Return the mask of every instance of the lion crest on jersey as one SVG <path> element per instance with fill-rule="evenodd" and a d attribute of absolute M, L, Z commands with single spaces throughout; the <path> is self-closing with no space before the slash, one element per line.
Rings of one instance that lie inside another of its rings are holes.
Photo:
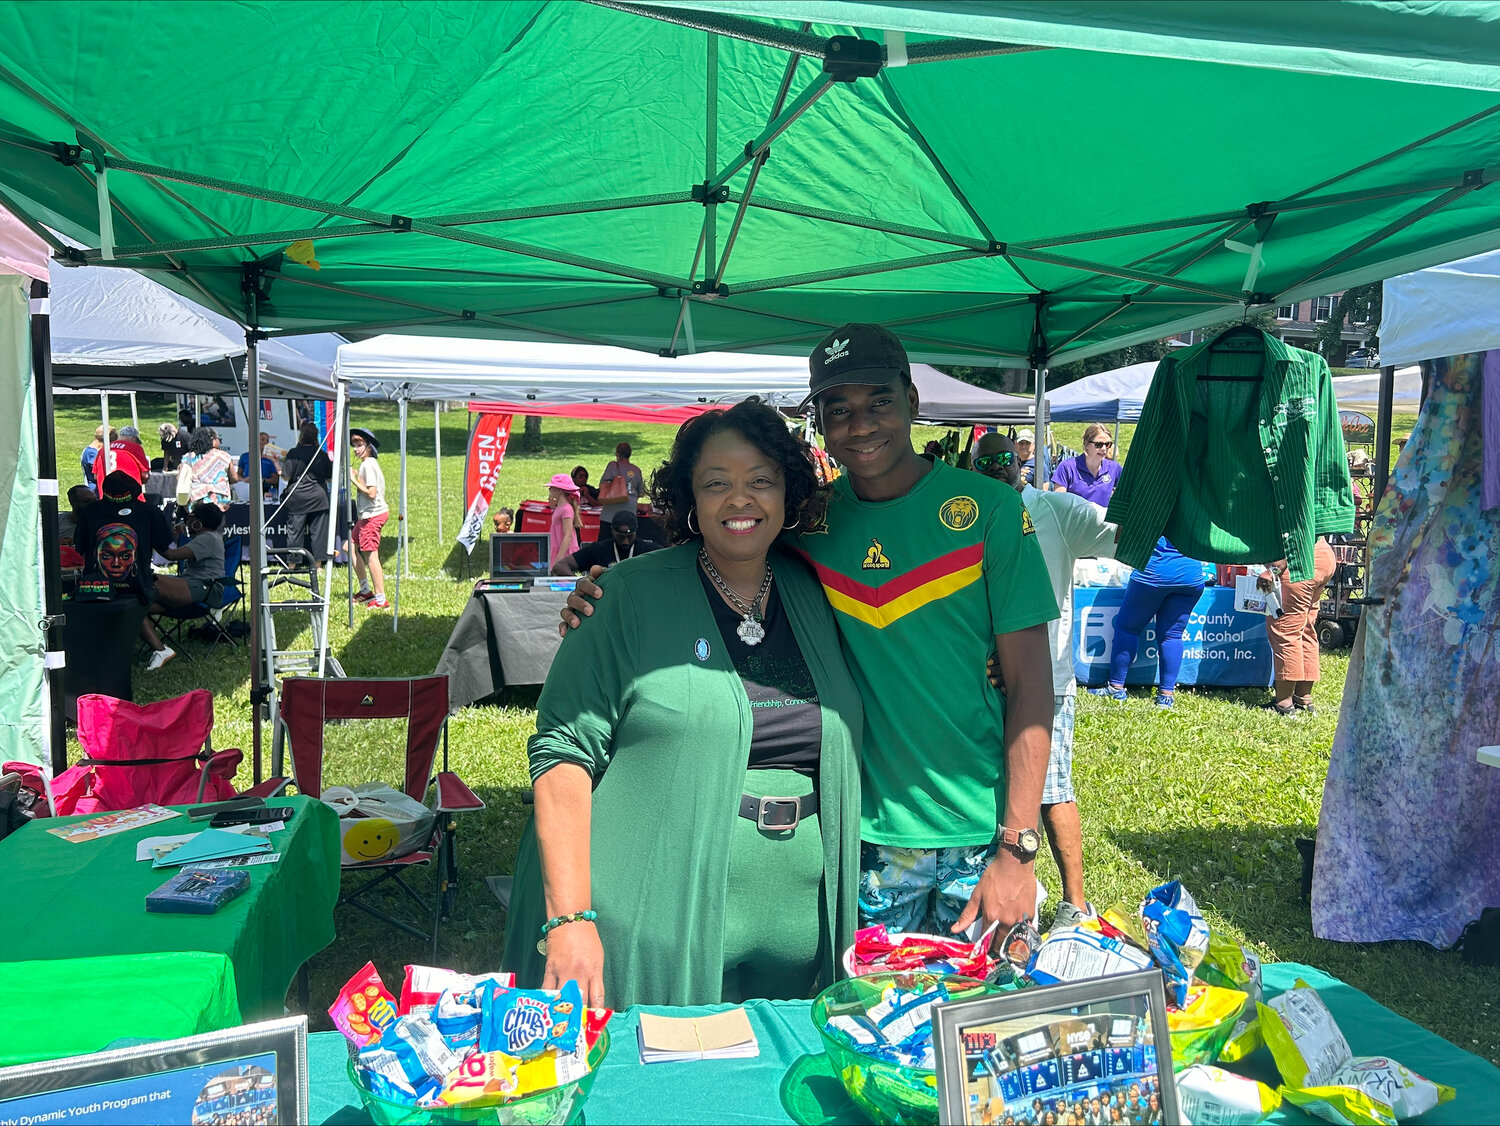
<path fill-rule="evenodd" d="M 951 530 L 962 531 L 973 525 L 978 518 L 979 510 L 977 502 L 971 497 L 965 495 L 950 498 L 940 507 L 939 516 L 942 523 Z"/>

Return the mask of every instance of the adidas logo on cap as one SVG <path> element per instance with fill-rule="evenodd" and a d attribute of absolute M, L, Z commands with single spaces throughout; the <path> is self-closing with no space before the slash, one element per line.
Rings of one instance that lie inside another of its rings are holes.
<path fill-rule="evenodd" d="M 827 357 L 825 364 L 834 362 L 848 355 L 847 347 L 850 342 L 848 338 L 841 340 L 835 338 L 831 344 L 824 348 Z"/>

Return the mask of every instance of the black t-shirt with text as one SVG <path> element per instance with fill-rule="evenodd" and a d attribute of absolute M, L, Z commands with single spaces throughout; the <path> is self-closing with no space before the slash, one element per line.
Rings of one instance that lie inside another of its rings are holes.
<path fill-rule="evenodd" d="M 628 558 L 658 549 L 660 545 L 653 542 L 638 539 L 631 547 L 623 550 L 617 548 L 612 536 L 606 536 L 593 543 L 584 545 L 572 553 L 577 570 L 586 576 L 594 566 L 612 567 L 616 563 Z"/>
<path fill-rule="evenodd" d="M 753 769 L 784 768 L 817 777 L 822 736 L 820 707 L 816 688 L 774 583 L 768 595 L 763 623 L 767 635 L 755 646 L 746 646 L 735 631 L 744 618 L 727 605 L 700 565 L 697 569 L 714 614 L 723 641 L 744 686 L 750 705 L 753 727 L 748 766 Z"/>

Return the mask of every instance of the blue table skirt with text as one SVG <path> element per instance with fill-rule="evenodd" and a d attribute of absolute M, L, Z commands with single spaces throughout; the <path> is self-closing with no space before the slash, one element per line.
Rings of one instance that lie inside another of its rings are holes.
<path fill-rule="evenodd" d="M 1265 618 L 1262 614 L 1235 612 L 1232 587 L 1207 586 L 1190 616 L 1184 639 L 1184 658 L 1178 684 L 1217 687 L 1267 686 L 1272 682 L 1273 665 Z M 1072 648 L 1075 676 L 1080 686 L 1099 687 L 1106 682 L 1114 632 L 1114 620 L 1124 596 L 1124 587 L 1075 587 L 1073 591 L 1073 627 Z M 1139 649 L 1127 675 L 1127 685 L 1154 685 L 1158 678 L 1157 626 L 1153 620 L 1143 632 Z"/>

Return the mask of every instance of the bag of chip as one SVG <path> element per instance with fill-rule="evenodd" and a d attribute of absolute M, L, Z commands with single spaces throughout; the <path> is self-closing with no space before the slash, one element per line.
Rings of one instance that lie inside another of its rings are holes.
<path fill-rule="evenodd" d="M 1283 1078 L 1281 1093 L 1286 1100 L 1330 1122 L 1358 1126 L 1397 1126 L 1398 1121 L 1414 1118 L 1455 1097 L 1455 1089 L 1430 1081 L 1387 1057 L 1355 1057 L 1327 1007 L 1307 982 L 1297 979 L 1294 988 L 1260 1005 L 1262 1033 Z"/>
<path fill-rule="evenodd" d="M 1175 1078 L 1180 1108 L 1185 1118 L 1197 1126 L 1251 1126 L 1261 1122 L 1281 1105 L 1282 1097 L 1263 1083 L 1203 1064 L 1196 1064 L 1177 1073 Z"/>
<path fill-rule="evenodd" d="M 1185 1006 L 1166 1013 L 1175 1065 L 1181 1067 L 1201 1063 L 1210 1063 L 1218 1058 L 1245 1004 L 1246 996 L 1243 992 L 1194 982 L 1189 989 Z"/>
<path fill-rule="evenodd" d="M 1209 930 L 1192 897 L 1177 880 L 1153 888 L 1143 902 L 1139 912 L 1147 937 L 1151 954 L 1164 975 L 1168 1002 L 1179 1007 L 1185 1005 L 1189 982 L 1208 949 Z"/>
<path fill-rule="evenodd" d="M 1417 1117 L 1455 1097 L 1455 1089 L 1433 1082 L 1385 1057 L 1351 1057 L 1325 1084 L 1302 1089 L 1282 1088 L 1286 1100 L 1325 1120 L 1345 1126 L 1398 1126 L 1399 1122 Z"/>
<path fill-rule="evenodd" d="M 1245 1006 L 1218 1058 L 1222 1062 L 1234 1062 L 1244 1058 L 1264 1044 L 1260 1029 L 1258 1005 L 1263 998 L 1261 961 L 1254 952 L 1210 931 L 1208 952 L 1195 972 L 1196 978 L 1208 984 L 1238 990 L 1248 995 Z"/>
<path fill-rule="evenodd" d="M 380 1040 L 383 1033 L 398 1017 L 396 1003 L 385 986 L 373 962 L 369 962 L 347 982 L 328 1011 L 335 1026 L 357 1047 L 364 1047 Z"/>

